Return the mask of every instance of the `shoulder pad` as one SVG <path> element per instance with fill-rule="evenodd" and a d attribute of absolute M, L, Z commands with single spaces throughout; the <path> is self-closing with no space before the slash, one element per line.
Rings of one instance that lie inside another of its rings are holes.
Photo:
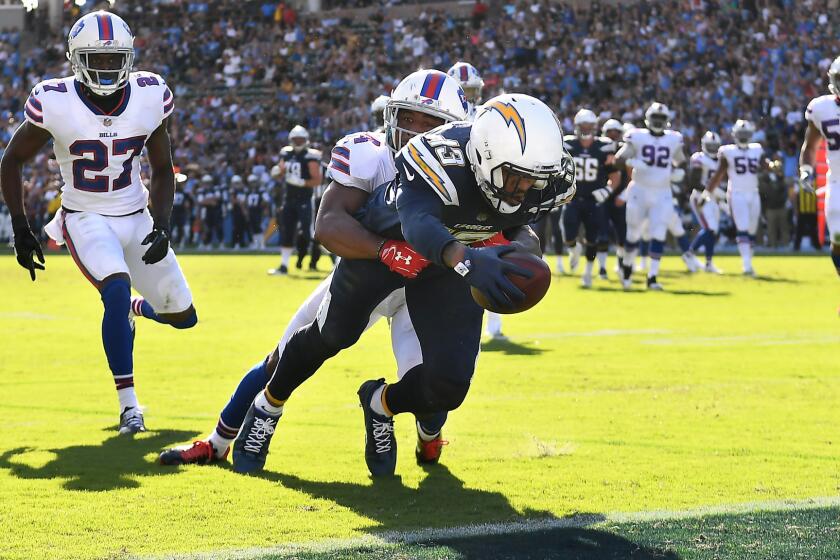
<path fill-rule="evenodd" d="M 457 190 L 454 184 L 440 162 L 428 146 L 423 136 L 416 136 L 398 153 L 398 168 L 403 182 L 419 188 L 430 187 L 445 205 L 452 205 L 457 206 L 459 202 Z"/>
<path fill-rule="evenodd" d="M 377 135 L 365 133 L 353 133 L 342 138 L 331 151 L 331 157 L 327 172 L 328 177 L 340 184 L 357 188 L 371 192 L 377 185 L 372 184 L 379 168 L 382 158 L 391 157 L 390 150 Z"/>
<path fill-rule="evenodd" d="M 597 137 L 596 139 L 600 144 L 600 151 L 604 153 L 613 153 L 617 151 L 617 147 L 615 142 L 610 139 L 606 137 Z"/>
<path fill-rule="evenodd" d="M 286 146 L 281 149 L 281 154 L 285 154 L 284 155 L 291 153 L 293 150 L 294 149 L 290 146 Z"/>
<path fill-rule="evenodd" d="M 319 150 L 310 148 L 307 152 L 306 155 L 306 159 L 311 160 L 315 160 L 320 161 L 320 160 L 322 156 L 322 152 Z"/>

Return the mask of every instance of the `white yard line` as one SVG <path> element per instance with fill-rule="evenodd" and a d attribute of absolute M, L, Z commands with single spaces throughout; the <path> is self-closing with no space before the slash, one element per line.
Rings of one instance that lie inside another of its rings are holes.
<path fill-rule="evenodd" d="M 432 542 L 463 538 L 530 532 L 567 528 L 597 527 L 610 524 L 688 519 L 713 515 L 742 514 L 754 512 L 785 511 L 840 506 L 840 497 L 824 497 L 799 500 L 785 500 L 752 502 L 730 505 L 703 506 L 684 510 L 662 510 L 626 513 L 612 513 L 605 516 L 594 514 L 574 515 L 562 518 L 536 519 L 502 523 L 477 524 L 439 529 L 421 529 L 410 531 L 389 531 L 352 538 L 340 539 L 327 539 L 315 542 L 297 543 L 274 546 L 179 555 L 168 554 L 147 556 L 141 558 L 161 558 L 187 560 L 213 560 L 220 559 L 252 560 L 272 554 L 321 553 L 397 544 L 411 544 Z"/>

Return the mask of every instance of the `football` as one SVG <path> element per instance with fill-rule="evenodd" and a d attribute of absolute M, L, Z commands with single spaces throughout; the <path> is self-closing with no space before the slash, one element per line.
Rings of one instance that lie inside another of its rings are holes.
<path fill-rule="evenodd" d="M 524 299 L 515 303 L 509 307 L 497 307 L 493 305 L 484 293 L 475 288 L 471 289 L 473 299 L 482 307 L 490 311 L 502 314 L 508 314 L 519 313 L 529 309 L 538 303 L 547 293 L 551 279 L 551 272 L 549 266 L 540 258 L 530 253 L 523 251 L 514 251 L 504 255 L 502 258 L 530 271 L 534 274 L 531 278 L 526 278 L 513 274 L 507 276 L 525 295 Z"/>

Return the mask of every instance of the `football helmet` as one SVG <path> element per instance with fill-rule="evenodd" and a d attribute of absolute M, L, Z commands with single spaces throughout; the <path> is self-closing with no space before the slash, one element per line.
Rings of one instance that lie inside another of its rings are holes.
<path fill-rule="evenodd" d="M 68 38 L 68 49 L 67 56 L 76 80 L 97 95 L 107 96 L 123 88 L 127 85 L 134 60 L 134 37 L 128 25 L 117 15 L 99 10 L 88 14 L 77 20 L 71 29 Z"/>
<path fill-rule="evenodd" d="M 585 139 L 591 139 L 596 135 L 598 119 L 594 112 L 588 109 L 580 109 L 575 116 L 573 121 L 575 134 L 578 138 Z"/>
<path fill-rule="evenodd" d="M 662 134 L 666 128 L 670 127 L 670 120 L 671 116 L 669 108 L 664 104 L 657 102 L 653 102 L 645 112 L 645 125 L 653 134 Z"/>
<path fill-rule="evenodd" d="M 701 149 L 708 157 L 717 158 L 718 151 L 721 145 L 721 140 L 719 135 L 712 131 L 707 131 L 701 139 Z"/>
<path fill-rule="evenodd" d="M 601 131 L 601 135 L 608 136 L 607 132 L 616 131 L 621 135 L 623 134 L 624 130 L 622 123 L 616 119 L 608 119 L 603 125 Z"/>
<path fill-rule="evenodd" d="M 456 80 L 463 89 L 468 101 L 476 105 L 480 103 L 482 95 L 482 91 L 485 84 L 478 71 L 474 66 L 466 62 L 456 62 L 446 73 Z"/>
<path fill-rule="evenodd" d="M 370 104 L 370 112 L 375 126 L 379 127 L 384 124 L 384 112 L 388 102 L 389 97 L 385 95 L 380 95 Z"/>
<path fill-rule="evenodd" d="M 837 56 L 831 64 L 827 72 L 829 80 L 829 91 L 839 98 L 840 98 L 840 56 Z"/>
<path fill-rule="evenodd" d="M 294 151 L 297 152 L 301 152 L 305 150 L 309 147 L 309 134 L 306 128 L 300 125 L 297 125 L 290 130 L 288 137 Z M 301 138 L 302 142 L 298 143 L 294 141 Z"/>
<path fill-rule="evenodd" d="M 465 94 L 456 80 L 437 70 L 420 70 L 405 77 L 392 92 L 385 109 L 386 143 L 394 151 L 401 149 L 416 132 L 400 128 L 398 122 L 398 116 L 400 109 L 416 111 L 442 119 L 445 123 L 467 119 L 468 106 Z"/>
<path fill-rule="evenodd" d="M 471 128 L 468 155 L 477 182 L 486 199 L 497 212 L 507 214 L 522 211 L 538 214 L 550 211 L 568 202 L 575 194 L 575 173 L 574 162 L 563 146 L 563 132 L 559 121 L 553 111 L 539 99 L 523 94 L 505 94 L 493 98 L 482 105 Z"/>
<path fill-rule="evenodd" d="M 742 119 L 738 119 L 732 127 L 732 135 L 737 146 L 743 148 L 748 146 L 755 132 L 755 126 L 748 120 Z"/>

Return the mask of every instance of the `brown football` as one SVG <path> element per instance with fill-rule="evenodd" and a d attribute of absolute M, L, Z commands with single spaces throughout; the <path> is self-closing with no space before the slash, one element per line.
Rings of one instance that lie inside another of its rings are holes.
<path fill-rule="evenodd" d="M 530 253 L 522 251 L 515 251 L 505 254 L 502 258 L 531 271 L 534 275 L 529 279 L 513 274 L 508 274 L 507 277 L 521 290 L 525 293 L 525 298 L 509 307 L 499 308 L 495 307 L 483 293 L 475 288 L 471 288 L 472 296 L 479 305 L 487 310 L 502 314 L 510 314 L 522 312 L 536 305 L 547 293 L 551 279 L 551 272 L 549 266 L 540 258 Z"/>

